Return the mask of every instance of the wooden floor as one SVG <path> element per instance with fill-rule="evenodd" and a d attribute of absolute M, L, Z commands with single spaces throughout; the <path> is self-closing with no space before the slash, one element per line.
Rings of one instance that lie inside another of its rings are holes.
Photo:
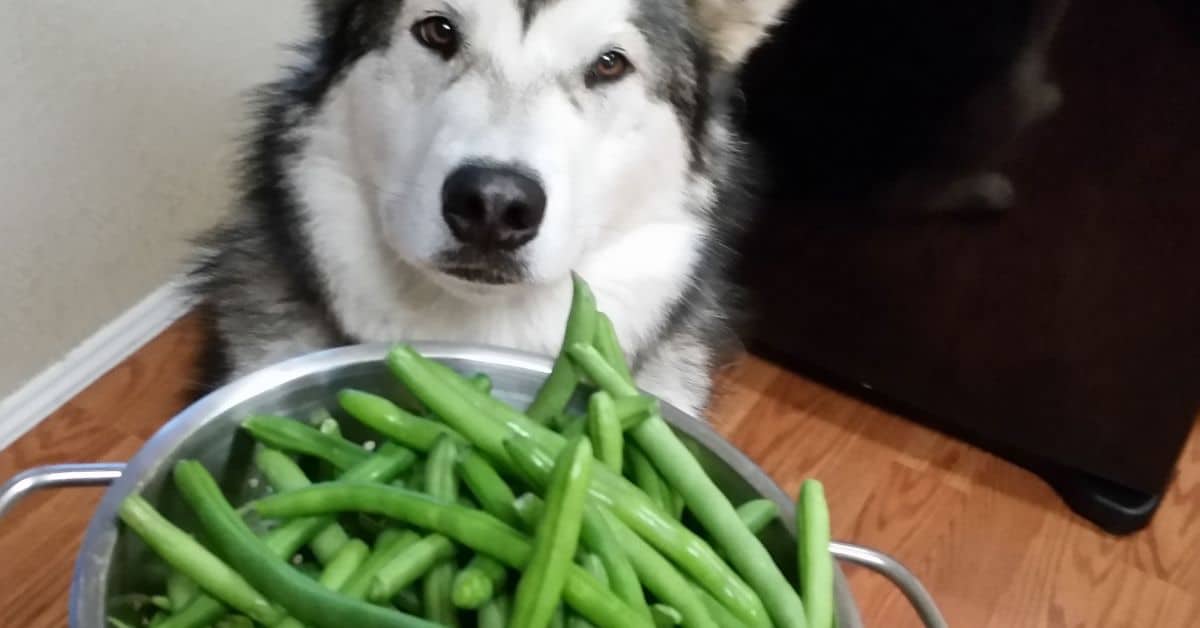
<path fill-rule="evenodd" d="M 1149 530 L 1124 540 L 1109 538 L 1071 515 L 1044 484 L 1028 473 L 987 454 L 749 357 L 725 375 L 715 414 L 720 429 L 761 464 L 789 491 L 794 491 L 803 477 L 816 476 L 826 483 L 837 537 L 887 550 L 913 569 L 936 597 L 952 626 L 959 628 L 1092 627 L 1182 628 L 1200 626 L 1200 433 L 1194 433 L 1163 509 Z M 181 408 L 200 332 L 192 319 L 184 319 L 0 455 L 0 479 L 38 463 L 127 460 L 164 421 Z M 101 491 L 83 489 L 34 496 L 0 524 L 0 625 L 26 628 L 58 628 L 66 625 L 66 600 L 74 553 Z M 849 569 L 850 582 L 870 628 L 902 628 L 920 625 L 897 591 L 871 574 Z"/>

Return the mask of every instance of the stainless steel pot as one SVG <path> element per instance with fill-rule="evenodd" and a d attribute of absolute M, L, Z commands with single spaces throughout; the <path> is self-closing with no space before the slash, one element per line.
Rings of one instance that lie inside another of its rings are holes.
<path fill-rule="evenodd" d="M 41 488 L 111 484 L 90 523 L 76 563 L 70 600 L 71 628 L 104 628 L 110 602 L 130 592 L 160 590 L 164 573 L 152 567 L 144 544 L 117 525 L 116 511 L 126 495 L 141 492 L 170 518 L 187 526 L 190 522 L 190 513 L 167 486 L 173 463 L 186 457 L 203 461 L 234 500 L 250 499 L 257 494 L 251 455 L 253 443 L 236 428 L 242 419 L 257 412 L 302 415 L 320 408 L 336 408 L 335 393 L 348 386 L 402 397 L 407 394 L 382 364 L 387 345 L 357 345 L 311 354 L 264 369 L 232 383 L 196 402 L 161 428 L 127 464 L 58 465 L 33 469 L 18 475 L 0 489 L 0 517 L 24 495 Z M 689 445 L 716 482 L 736 503 L 760 496 L 774 500 L 784 515 L 762 534 L 765 543 L 784 569 L 794 570 L 793 501 L 747 457 L 703 423 L 666 404 L 663 416 Z M 543 357 L 496 348 L 420 342 L 414 346 L 424 354 L 463 372 L 487 374 L 493 381 L 495 395 L 519 408 L 529 403 L 552 363 Z M 909 571 L 885 554 L 858 545 L 834 542 L 830 550 L 838 559 L 867 567 L 889 578 L 908 598 L 927 627 L 943 628 L 946 624 L 927 592 Z M 861 628 L 862 622 L 840 568 L 835 574 L 840 628 Z"/>

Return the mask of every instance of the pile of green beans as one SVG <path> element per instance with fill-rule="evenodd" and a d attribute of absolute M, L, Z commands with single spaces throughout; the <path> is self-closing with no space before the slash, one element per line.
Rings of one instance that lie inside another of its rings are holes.
<path fill-rule="evenodd" d="M 308 421 L 270 415 L 246 417 L 241 427 L 256 443 L 254 462 L 266 496 L 234 506 L 205 466 L 185 459 L 174 468 L 174 487 L 199 524 L 184 530 L 138 494 L 127 499 L 119 513 L 124 525 L 162 560 L 163 590 L 145 592 L 137 615 L 111 616 L 113 626 L 147 625 L 158 628 L 254 627 L 295 628 L 478 626 L 484 628 L 651 628 L 677 625 L 692 628 L 833 628 L 836 624 L 829 516 L 821 483 L 805 480 L 796 507 L 798 573 L 785 575 L 756 536 L 779 519 L 779 507 L 764 499 L 733 505 L 661 417 L 658 403 L 638 391 L 611 319 L 596 309 L 596 298 L 578 275 L 559 357 L 527 409 L 515 409 L 491 395 L 491 382 L 482 374 L 459 374 L 401 344 L 390 352 L 386 364 L 411 394 L 408 407 L 365 390 L 338 390 L 338 407 L 321 410 Z M 376 437 L 360 444 L 344 437 L 354 421 Z"/>

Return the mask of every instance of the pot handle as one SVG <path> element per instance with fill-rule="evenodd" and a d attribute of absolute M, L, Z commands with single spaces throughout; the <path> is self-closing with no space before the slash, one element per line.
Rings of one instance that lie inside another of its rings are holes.
<path fill-rule="evenodd" d="M 35 491 L 47 488 L 105 486 L 120 478 L 126 466 L 124 463 L 94 463 L 90 464 L 62 464 L 37 467 L 18 474 L 0 487 L 0 519 L 23 498 Z"/>
<path fill-rule="evenodd" d="M 833 541 L 830 545 L 830 552 L 838 559 L 864 567 L 885 577 L 901 590 L 917 613 L 926 628 L 947 628 L 948 625 L 931 596 L 914 574 L 898 561 L 886 554 L 873 549 L 853 544 Z"/>

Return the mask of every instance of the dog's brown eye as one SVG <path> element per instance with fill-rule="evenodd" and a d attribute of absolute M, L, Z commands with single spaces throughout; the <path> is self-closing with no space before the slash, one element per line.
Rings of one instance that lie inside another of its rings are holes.
<path fill-rule="evenodd" d="M 420 44 L 437 52 L 447 59 L 457 51 L 459 44 L 459 35 L 453 23 L 445 17 L 439 16 L 433 16 L 417 22 L 412 29 L 413 35 Z"/>
<path fill-rule="evenodd" d="M 611 82 L 618 80 L 627 74 L 632 70 L 632 66 L 623 53 L 613 50 L 600 55 L 595 61 L 589 70 L 586 82 L 590 85 L 598 83 Z"/>

